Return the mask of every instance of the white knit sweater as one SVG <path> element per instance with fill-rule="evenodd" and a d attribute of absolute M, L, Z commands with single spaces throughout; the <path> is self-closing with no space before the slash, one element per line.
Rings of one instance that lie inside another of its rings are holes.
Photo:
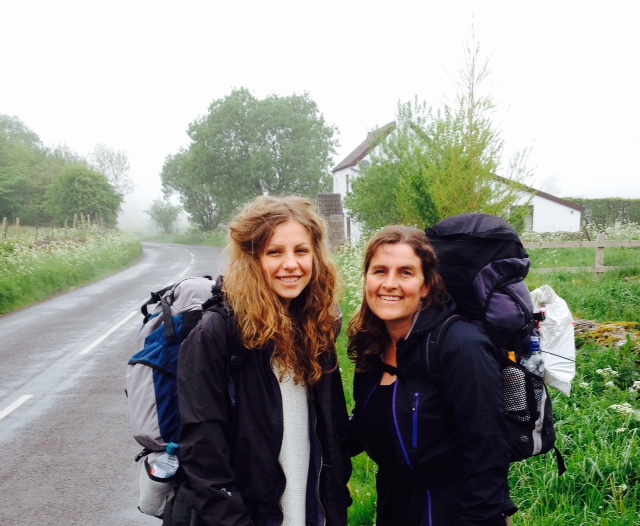
<path fill-rule="evenodd" d="M 283 512 L 283 526 L 305 526 L 306 511 L 305 507 L 308 471 L 310 456 L 309 424 L 307 387 L 303 384 L 295 385 L 292 372 L 288 371 L 279 383 L 282 395 L 283 417 L 283 438 L 279 457 L 279 461 L 284 472 L 286 480 L 285 490 L 280 500 L 280 506 Z M 280 368 L 274 364 L 272 369 L 279 380 L 281 372 Z"/>

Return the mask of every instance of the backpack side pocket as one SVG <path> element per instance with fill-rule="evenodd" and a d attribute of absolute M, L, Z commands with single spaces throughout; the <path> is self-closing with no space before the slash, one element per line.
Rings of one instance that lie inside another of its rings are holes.
<path fill-rule="evenodd" d="M 175 475 L 167 479 L 160 479 L 151 475 L 151 465 L 162 452 L 153 452 L 142 458 L 138 465 L 138 480 L 139 498 L 138 509 L 145 514 L 161 518 L 167 501 L 173 498 L 175 490 Z"/>

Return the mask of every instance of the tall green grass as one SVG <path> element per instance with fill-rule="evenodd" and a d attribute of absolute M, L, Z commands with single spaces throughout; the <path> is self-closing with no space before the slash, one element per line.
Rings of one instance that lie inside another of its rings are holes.
<path fill-rule="evenodd" d="M 565 525 L 638 526 L 640 520 L 640 344 L 632 339 L 610 347 L 596 344 L 595 339 L 588 335 L 577 339 L 577 371 L 570 398 L 550 388 L 554 406 L 558 447 L 563 454 L 569 471 L 559 477 L 555 456 L 551 453 L 512 464 L 509 475 L 512 497 L 521 510 L 511 519 L 514 526 L 550 526 Z M 547 283 L 567 302 L 575 318 L 600 322 L 613 321 L 640 323 L 640 269 L 627 270 L 596 275 L 585 273 L 528 274 L 527 283 L 530 291 Z M 375 466 L 364 453 L 353 459 L 353 475 L 350 482 L 353 503 L 349 511 L 349 524 L 353 526 L 375 525 Z M 342 306 L 346 325 L 361 303 L 362 282 L 361 271 L 362 247 L 354 247 L 337 255 L 345 283 L 345 295 Z M 592 250 L 588 257 L 579 253 L 540 256 L 533 254 L 534 267 L 540 264 L 551 265 L 543 258 L 555 258 L 556 266 L 593 266 L 594 254 Z M 344 328 L 338 342 L 343 379 L 349 410 L 353 407 L 352 391 L 353 365 L 346 357 L 346 337 Z M 610 265 L 639 265 L 637 251 L 621 250 L 619 262 L 606 261 Z"/>
<path fill-rule="evenodd" d="M 533 290 L 544 284 L 550 285 L 558 295 L 566 301 L 575 319 L 582 319 L 595 320 L 600 322 L 611 321 L 620 321 L 640 323 L 640 266 L 624 270 L 607 272 L 602 274 L 560 272 L 549 274 L 542 274 L 530 273 L 527 277 L 526 282 L 529 289 Z"/>
<path fill-rule="evenodd" d="M 586 341 L 578 350 L 577 372 L 569 398 L 550 388 L 554 406 L 558 447 L 564 456 L 568 471 L 559 477 L 553 453 L 511 465 L 510 482 L 513 499 L 521 509 L 512 523 L 526 525 L 640 525 L 640 444 L 639 440 L 640 416 L 638 405 L 640 386 L 637 344 L 629 341 L 620 348 L 608 348 Z"/>
<path fill-rule="evenodd" d="M 595 261 L 596 249 L 592 248 L 575 248 L 571 249 L 563 248 L 555 249 L 529 249 L 528 253 L 532 262 L 532 268 L 586 267 L 591 267 L 595 266 Z M 605 266 L 611 266 L 640 265 L 640 247 L 611 247 L 605 249 Z"/>
<path fill-rule="evenodd" d="M 20 243 L 13 241 L 0 242 L 0 314 L 4 314 L 40 301 L 57 294 L 102 278 L 114 272 L 125 268 L 140 256 L 142 252 L 140 243 L 133 235 L 111 230 L 99 230 L 95 229 L 77 236 L 63 238 L 40 244 Z"/>

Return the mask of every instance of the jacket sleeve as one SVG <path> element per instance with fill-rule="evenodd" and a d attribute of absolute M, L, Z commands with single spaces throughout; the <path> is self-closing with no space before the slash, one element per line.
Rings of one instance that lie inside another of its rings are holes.
<path fill-rule="evenodd" d="M 353 379 L 353 390 L 352 394 L 355 404 L 351 415 L 349 419 L 347 446 L 350 456 L 354 457 L 364 452 L 365 448 L 364 444 L 360 438 L 358 429 L 360 424 L 360 409 L 358 401 L 359 399 L 358 394 L 361 389 L 360 385 L 363 381 L 363 377 L 367 374 L 362 372 L 354 372 Z"/>
<path fill-rule="evenodd" d="M 351 500 L 348 488 L 348 482 L 351 476 L 352 470 L 351 458 L 348 448 L 348 443 L 351 437 L 351 428 L 350 421 L 348 416 L 344 391 L 340 369 L 338 368 L 333 372 L 332 391 L 332 401 L 333 411 L 338 439 L 340 447 L 341 457 L 343 468 L 343 481 L 347 497 L 348 505 L 350 505 Z"/>
<path fill-rule="evenodd" d="M 333 501 L 330 505 L 337 513 L 327 524 L 346 524 L 347 518 L 347 509 L 352 503 L 348 483 L 352 470 L 351 459 L 347 447 L 347 442 L 349 438 L 349 422 L 340 370 L 337 368 L 328 374 L 319 381 L 324 382 L 330 387 L 324 391 L 329 398 L 324 405 L 330 408 L 330 415 L 326 415 L 330 423 L 327 430 L 327 443 L 322 447 L 326 448 L 325 455 L 325 469 L 330 462 L 335 480 L 335 488 L 331 488 L 333 494 L 326 497 Z"/>
<path fill-rule="evenodd" d="M 220 314 L 214 313 L 201 322 L 189 335 L 181 348 L 178 360 L 178 376 L 177 380 L 178 400 L 182 426 L 180 438 L 180 461 L 197 514 L 202 524 L 227 524 L 237 526 L 253 525 L 250 513 L 244 505 L 242 497 L 237 489 L 236 478 L 230 459 L 230 451 L 226 434 L 231 415 L 228 391 L 230 347 L 227 343 L 226 323 Z"/>
<path fill-rule="evenodd" d="M 454 507 L 454 526 L 489 525 L 505 525 L 503 514 L 505 495 L 508 491 L 508 475 L 510 456 L 504 410 L 502 379 L 498 363 L 492 354 L 496 351 L 485 334 L 470 324 L 455 324 L 447 335 L 443 344 L 444 352 L 440 353 L 441 390 L 444 402 L 452 413 L 456 424 L 463 478 Z"/>

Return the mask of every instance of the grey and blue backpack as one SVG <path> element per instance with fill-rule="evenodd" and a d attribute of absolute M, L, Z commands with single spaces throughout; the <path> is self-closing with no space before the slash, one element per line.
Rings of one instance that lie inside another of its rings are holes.
<path fill-rule="evenodd" d="M 525 281 L 531 262 L 516 231 L 503 219 L 487 214 L 464 214 L 450 217 L 424 230 L 438 257 L 438 269 L 447 290 L 456 304 L 456 315 L 445 321 L 430 334 L 428 343 L 435 352 L 425 353 L 429 370 L 435 367 L 430 358 L 437 352 L 439 342 L 452 323 L 462 318 L 482 325 L 499 351 L 498 359 L 502 373 L 506 416 L 510 435 L 511 461 L 518 461 L 555 450 L 560 474 L 566 470 L 564 460 L 555 445 L 556 437 L 554 426 L 551 399 L 543 379 L 524 368 L 519 362 L 530 355 L 529 346 L 531 338 L 544 318 L 542 313 L 534 313 L 532 299 Z"/>
<path fill-rule="evenodd" d="M 150 299 L 142 305 L 143 322 L 137 338 L 137 350 L 129 360 L 126 369 L 126 388 L 130 417 L 130 427 L 133 437 L 143 448 L 135 459 L 138 465 L 139 510 L 149 515 L 160 516 L 166 503 L 173 495 L 174 481 L 153 478 L 150 467 L 157 456 L 164 452 L 169 442 L 178 443 L 181 427 L 177 396 L 177 373 L 178 357 L 182 343 L 191 331 L 207 313 L 219 312 L 227 321 L 227 341 L 232 342 L 230 371 L 228 386 L 231 403 L 235 401 L 234 377 L 241 368 L 243 359 L 243 347 L 236 343 L 235 325 L 230 308 L 224 298 L 222 290 L 222 275 L 215 280 L 208 276 L 186 278 L 152 293 Z"/>

